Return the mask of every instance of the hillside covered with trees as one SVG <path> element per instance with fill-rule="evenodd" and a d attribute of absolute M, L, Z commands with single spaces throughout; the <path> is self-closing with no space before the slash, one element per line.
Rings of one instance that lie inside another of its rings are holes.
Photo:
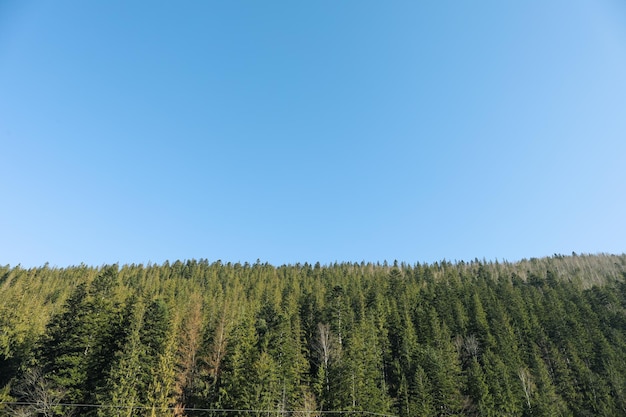
<path fill-rule="evenodd" d="M 481 261 L 408 265 L 403 263 L 354 263 L 281 265 L 228 263 L 194 260 L 156 265 L 126 265 L 23 268 L 0 266 L 0 415 L 167 416 L 214 416 L 259 415 L 313 416 L 332 411 L 357 411 L 399 416 L 626 416 L 626 255 L 570 255 L 510 262 Z"/>

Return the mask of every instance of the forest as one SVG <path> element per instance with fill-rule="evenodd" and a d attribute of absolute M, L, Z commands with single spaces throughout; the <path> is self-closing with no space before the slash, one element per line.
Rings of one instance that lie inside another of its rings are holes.
<path fill-rule="evenodd" d="M 0 265 L 0 416 L 191 416 L 401 416 L 626 416 L 626 255 L 572 253 L 512 262 L 483 260 L 408 264 L 400 262 L 273 265 L 266 263 L 226 263 L 202 259 L 151 264 L 22 268 Z"/>

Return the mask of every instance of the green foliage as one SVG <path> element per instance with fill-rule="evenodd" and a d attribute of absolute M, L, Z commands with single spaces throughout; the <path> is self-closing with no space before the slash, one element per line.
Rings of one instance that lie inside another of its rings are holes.
<path fill-rule="evenodd" d="M 25 269 L 0 267 L 0 394 L 3 401 L 24 400 L 33 394 L 22 389 L 33 374 L 55 401 L 107 405 L 101 408 L 76 408 L 78 416 L 195 416 L 190 407 L 257 410 L 257 414 L 343 410 L 394 414 L 402 417 L 451 415 L 522 416 L 626 415 L 626 256 L 560 256 L 494 264 L 482 261 L 407 265 L 403 263 L 310 265 L 234 264 L 202 260 L 149 265 Z M 70 410 L 50 407 L 52 416 Z M 11 409 L 0 405 L 1 414 Z"/>
<path fill-rule="evenodd" d="M 497 416 L 495 409 L 493 397 L 489 391 L 489 385 L 485 374 L 481 366 L 476 358 L 472 358 L 467 374 L 467 385 L 468 393 L 473 403 L 475 412 L 479 415 L 487 417 L 488 416 Z"/>
<path fill-rule="evenodd" d="M 132 409 L 116 408 L 127 406 L 131 407 L 142 404 L 141 398 L 146 396 L 141 393 L 142 368 L 144 369 L 142 361 L 146 355 L 146 350 L 141 341 L 141 332 L 144 322 L 144 314 L 145 308 L 142 302 L 138 300 L 130 300 L 127 307 L 125 324 L 127 330 L 123 341 L 112 362 L 105 385 L 101 389 L 97 398 L 99 404 L 110 404 L 112 408 L 102 408 L 98 410 L 98 417 L 121 417 L 132 415 Z"/>

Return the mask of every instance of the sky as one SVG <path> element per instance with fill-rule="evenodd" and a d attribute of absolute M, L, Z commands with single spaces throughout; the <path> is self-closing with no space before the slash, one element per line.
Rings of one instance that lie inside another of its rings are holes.
<path fill-rule="evenodd" d="M 626 243 L 626 5 L 619 0 L 439 1 L 136 1 L 0 0 L 0 264 L 25 267 L 146 263 L 194 259 L 228 262 L 267 262 L 274 264 L 401 261 L 409 263 L 482 259 L 507 261 L 569 253 L 625 253 Z"/>

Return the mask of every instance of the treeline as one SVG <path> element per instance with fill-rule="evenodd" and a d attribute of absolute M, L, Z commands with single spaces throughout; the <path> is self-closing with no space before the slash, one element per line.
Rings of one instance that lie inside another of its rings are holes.
<path fill-rule="evenodd" d="M 0 415 L 162 416 L 251 415 L 233 411 L 210 412 L 201 410 L 257 410 L 253 415 L 315 416 L 317 411 L 345 410 L 409 416 L 626 416 L 626 255 L 570 255 L 508 263 L 482 261 L 428 264 L 376 263 L 299 264 L 276 267 L 268 264 L 228 263 L 195 260 L 154 265 L 51 268 L 0 267 Z"/>

